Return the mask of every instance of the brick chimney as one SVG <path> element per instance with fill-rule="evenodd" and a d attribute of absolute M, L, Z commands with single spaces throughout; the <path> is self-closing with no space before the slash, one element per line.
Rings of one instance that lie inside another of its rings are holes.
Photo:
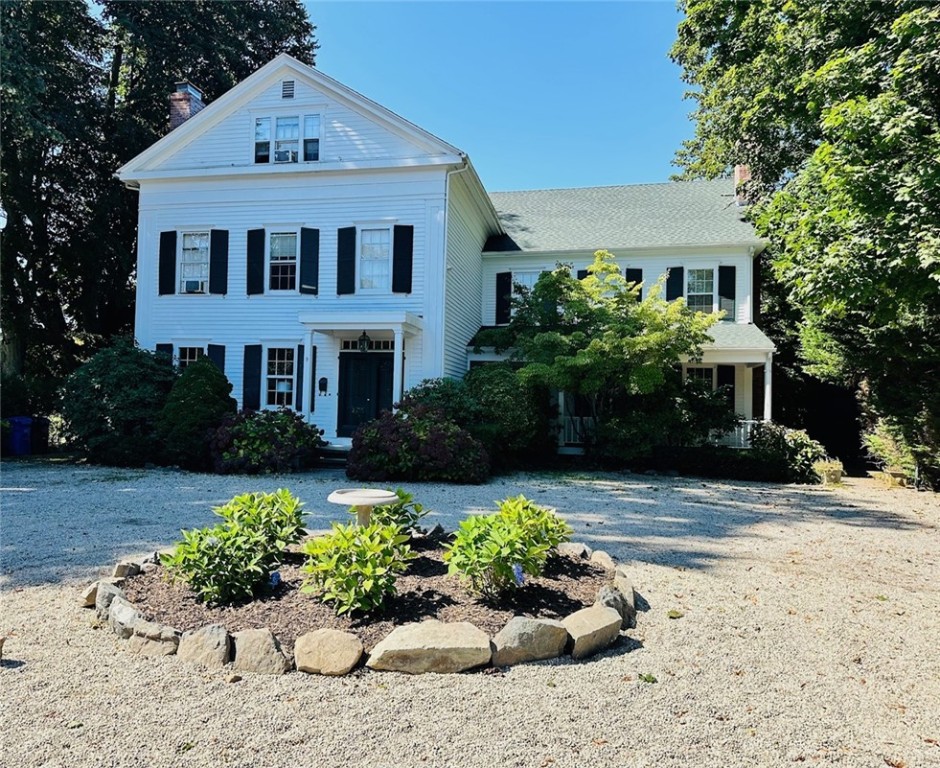
<path fill-rule="evenodd" d="M 202 92 L 192 84 L 186 81 L 176 83 L 176 90 L 169 97 L 169 126 L 170 132 L 202 110 L 205 106 Z"/>
<path fill-rule="evenodd" d="M 742 189 L 742 185 L 746 185 L 751 179 L 751 172 L 748 165 L 735 165 L 733 171 L 733 177 L 734 189 L 736 197 L 736 202 L 738 206 L 742 206 L 747 205 L 748 201 L 746 195 L 746 190 Z"/>

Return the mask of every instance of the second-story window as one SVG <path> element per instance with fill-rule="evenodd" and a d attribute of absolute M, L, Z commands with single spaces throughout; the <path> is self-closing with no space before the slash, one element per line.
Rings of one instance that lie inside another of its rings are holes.
<path fill-rule="evenodd" d="M 254 160 L 255 164 L 278 163 L 293 163 L 319 160 L 320 130 L 320 116 L 316 114 L 257 117 L 254 126 Z"/>
<path fill-rule="evenodd" d="M 360 229 L 359 289 L 389 289 L 390 263 L 390 232 L 388 228 Z"/>
<path fill-rule="evenodd" d="M 688 307 L 694 311 L 709 313 L 713 311 L 714 303 L 714 271 L 710 269 L 688 269 L 686 302 Z"/>
<path fill-rule="evenodd" d="M 209 232 L 187 232 L 182 234 L 181 243 L 180 266 L 179 274 L 180 278 L 179 292 L 183 294 L 204 294 L 208 293 L 209 267 Z"/>
<path fill-rule="evenodd" d="M 298 237 L 296 232 L 272 232 L 270 236 L 269 267 L 269 289 L 273 291 L 280 290 L 295 290 L 296 284 Z"/>

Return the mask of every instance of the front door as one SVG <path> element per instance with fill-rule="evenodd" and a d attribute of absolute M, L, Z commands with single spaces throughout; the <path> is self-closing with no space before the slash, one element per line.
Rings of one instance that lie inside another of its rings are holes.
<path fill-rule="evenodd" d="M 361 424 L 373 420 L 384 410 L 391 410 L 393 402 L 393 384 L 394 362 L 392 353 L 374 352 L 340 352 L 338 419 L 337 436 L 350 437 Z"/>

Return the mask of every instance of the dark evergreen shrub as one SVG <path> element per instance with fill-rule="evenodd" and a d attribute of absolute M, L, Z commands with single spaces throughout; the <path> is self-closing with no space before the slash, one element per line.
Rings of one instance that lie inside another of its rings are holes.
<path fill-rule="evenodd" d="M 103 349 L 68 377 L 64 388 L 62 410 L 68 435 L 78 449 L 84 451 L 91 462 L 121 466 L 140 466 L 158 458 L 158 443 L 156 437 L 156 422 L 177 376 L 175 368 L 162 356 L 138 348 L 123 339 L 110 348 Z"/>
<path fill-rule="evenodd" d="M 378 418 L 361 426 L 354 434 L 352 448 L 347 460 L 347 477 L 358 480 L 381 481 L 441 481 L 457 483 L 483 483 L 489 475 L 489 461 L 484 447 L 465 430 L 447 418 L 443 411 L 426 405 L 414 404 L 395 413 L 385 412 Z"/>
<path fill-rule="evenodd" d="M 754 428 L 751 438 L 752 450 L 756 458 L 771 466 L 778 467 L 785 481 L 812 484 L 821 482 L 813 467 L 814 463 L 827 458 L 825 448 L 818 442 L 809 437 L 805 431 L 792 429 L 770 422 L 759 422 Z"/>
<path fill-rule="evenodd" d="M 236 401 L 231 396 L 232 386 L 223 372 L 207 358 L 203 357 L 188 365 L 175 383 L 157 420 L 157 435 L 161 443 L 163 462 L 192 470 L 204 470 L 210 467 L 209 442 L 213 432 L 227 415 L 234 414 L 237 409 Z"/>
<path fill-rule="evenodd" d="M 225 418 L 210 440 L 210 454 L 214 471 L 225 474 L 230 473 L 258 474 L 263 473 L 283 473 L 297 471 L 314 464 L 318 454 L 318 450 L 324 443 L 321 438 L 322 432 L 314 425 L 307 424 L 299 414 L 288 409 L 275 410 L 243 411 Z"/>

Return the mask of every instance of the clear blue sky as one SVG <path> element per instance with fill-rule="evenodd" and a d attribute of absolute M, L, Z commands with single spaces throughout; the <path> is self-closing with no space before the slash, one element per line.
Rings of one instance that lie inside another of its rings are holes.
<path fill-rule="evenodd" d="M 673 2 L 504 2 L 500 1 L 362 2 L 347 0 L 308 0 L 306 4 L 320 43 L 317 65 L 322 71 L 468 153 L 488 191 L 642 183 L 666 181 L 676 169 L 671 164 L 674 152 L 694 130 L 687 116 L 693 105 L 681 98 L 685 88 L 678 69 L 667 57 L 680 17 Z"/>

